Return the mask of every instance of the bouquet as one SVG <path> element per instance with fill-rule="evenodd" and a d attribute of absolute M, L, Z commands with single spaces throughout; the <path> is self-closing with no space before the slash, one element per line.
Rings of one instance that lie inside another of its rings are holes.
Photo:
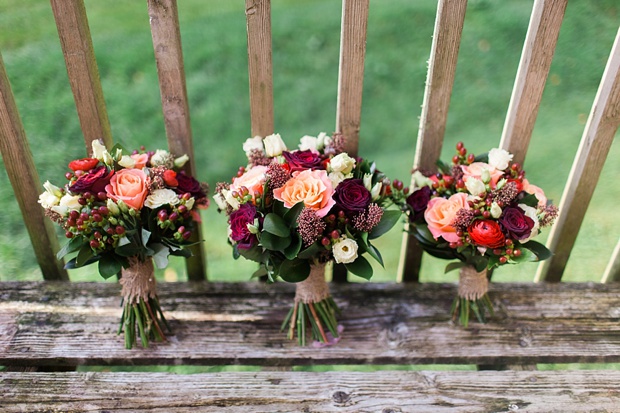
<path fill-rule="evenodd" d="M 143 347 L 148 347 L 149 340 L 164 341 L 163 325 L 169 328 L 157 299 L 153 261 L 160 269 L 166 266 L 170 255 L 187 257 L 192 254 L 186 248 L 195 223 L 201 219 L 195 209 L 208 207 L 207 186 L 179 170 L 189 159 L 186 155 L 176 158 L 164 149 L 153 152 L 138 151 L 128 154 L 118 145 L 109 152 L 99 141 L 92 141 L 92 157 L 70 161 L 65 177 L 69 181 L 61 188 L 47 181 L 44 185 L 45 191 L 39 196 L 39 202 L 46 211 L 46 215 L 65 230 L 68 241 L 56 256 L 60 259 L 71 253 L 78 253 L 67 262 L 65 268 L 72 269 L 97 262 L 99 273 L 106 279 L 121 272 L 123 308 L 118 334 L 124 331 L 126 349 L 135 344 L 137 330 Z"/>
<path fill-rule="evenodd" d="M 457 152 L 450 165 L 438 161 L 439 172 L 434 174 L 415 171 L 413 175 L 414 187 L 407 199 L 409 219 L 414 236 L 425 251 L 438 258 L 460 260 L 447 266 L 446 271 L 460 269 L 458 295 L 452 306 L 453 317 L 459 319 L 462 325 L 468 326 L 470 310 L 480 322 L 484 322 L 486 311 L 493 315 L 492 304 L 487 294 L 488 288 L 487 271 L 504 264 L 517 264 L 522 262 L 544 260 L 552 255 L 544 245 L 532 240 L 543 228 L 552 224 L 557 215 L 557 208 L 549 203 L 542 189 L 530 183 L 525 177 L 525 172 L 518 163 L 511 163 L 513 155 L 502 149 L 492 149 L 487 153 L 477 157 L 468 152 L 461 141 L 456 146 Z"/>
<path fill-rule="evenodd" d="M 382 263 L 381 255 L 371 241 L 388 231 L 399 219 L 404 208 L 405 198 L 402 182 L 396 181 L 392 183 L 368 161 L 350 156 L 342 150 L 342 135 L 331 136 L 321 133 L 318 137 L 304 136 L 297 150 L 288 150 L 279 134 L 248 139 L 243 146 L 248 159 L 248 167 L 242 166 L 231 183 L 218 183 L 214 198 L 220 210 L 228 214 L 229 238 L 235 258 L 242 257 L 260 263 L 256 276 L 266 276 L 271 283 L 280 277 L 284 281 L 297 283 L 295 301 L 281 328 L 288 331 L 288 339 L 293 339 L 296 331 L 298 343 L 303 346 L 310 337 L 318 343 L 328 344 L 337 341 L 340 333 L 336 318 L 339 311 L 329 292 L 324 275 L 325 264 L 331 261 L 344 264 L 348 271 L 366 279 L 371 279 L 373 270 L 364 253 Z"/>

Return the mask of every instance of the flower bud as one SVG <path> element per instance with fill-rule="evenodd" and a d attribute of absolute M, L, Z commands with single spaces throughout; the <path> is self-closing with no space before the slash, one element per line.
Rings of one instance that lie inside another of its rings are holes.
<path fill-rule="evenodd" d="M 501 216 L 502 212 L 502 211 L 501 207 L 496 203 L 498 202 L 493 202 L 490 209 L 490 213 L 493 218 L 497 219 Z"/>
<path fill-rule="evenodd" d="M 113 200 L 108 198 L 106 202 L 107 207 L 111 215 L 118 215 L 120 214 L 120 210 L 118 206 Z"/>

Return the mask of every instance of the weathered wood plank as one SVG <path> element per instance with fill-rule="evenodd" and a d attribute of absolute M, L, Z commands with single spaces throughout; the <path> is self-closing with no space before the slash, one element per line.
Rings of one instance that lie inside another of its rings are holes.
<path fill-rule="evenodd" d="M 459 49 L 467 4 L 467 0 L 440 0 L 438 5 L 422 109 L 413 168 L 424 170 L 436 170 L 435 162 L 440 158 L 447 120 L 449 105 L 453 87 Z M 402 243 L 398 273 L 398 280 L 408 282 L 418 281 L 422 255 L 422 251 L 414 237 L 409 235 L 405 230 Z"/>
<path fill-rule="evenodd" d="M 529 413 L 544 412 L 615 412 L 620 404 L 620 371 L 562 371 L 530 372 L 526 371 L 482 372 L 461 371 L 445 372 L 424 371 L 334 372 L 315 373 L 309 372 L 241 372 L 182 375 L 159 373 L 0 373 L 0 390 L 3 395 L 0 405 L 5 413 L 29 411 L 95 411 L 118 412 L 134 411 L 165 412 L 197 411 L 202 412 L 328 412 L 416 412 L 421 413 L 484 412 L 504 412 L 525 411 Z"/>
<path fill-rule="evenodd" d="M 271 18 L 271 0 L 245 0 L 247 27 L 248 67 L 250 95 L 251 129 L 252 136 L 266 137 L 274 132 L 274 113 L 272 53 Z"/>
<path fill-rule="evenodd" d="M 22 123 L 5 69 L 2 57 L 0 54 L 0 152 L 17 201 L 21 210 L 36 258 L 45 279 L 52 280 L 69 280 L 68 275 L 61 262 L 56 259 L 56 253 L 59 249 L 59 244 L 51 221 L 44 216 L 44 211 L 38 203 L 38 195 L 43 191 Z"/>
<path fill-rule="evenodd" d="M 559 215 L 550 232 L 547 242 L 547 247 L 555 254 L 549 259 L 541 262 L 536 273 L 535 281 L 548 281 L 555 282 L 560 281 L 578 234 L 616 132 L 620 124 L 620 28 L 613 46 L 579 146 L 559 206 Z"/>
<path fill-rule="evenodd" d="M 187 93 L 181 40 L 177 4 L 176 0 L 148 0 L 148 10 L 159 81 L 164 120 L 169 149 L 174 156 L 190 155 L 190 160 L 184 167 L 189 174 L 196 176 L 195 158 L 193 148 L 190 114 Z M 201 226 L 197 225 L 190 240 L 199 244 L 189 247 L 194 255 L 186 260 L 186 264 L 188 279 L 192 281 L 199 281 L 206 278 L 206 256 L 199 242 L 203 239 Z"/>
<path fill-rule="evenodd" d="M 601 281 L 603 283 L 612 282 L 616 282 L 620 281 L 620 238 L 613 252 L 609 262 L 607 266 Z"/>
<path fill-rule="evenodd" d="M 369 0 L 343 0 L 342 12 L 338 85 L 336 123 L 336 132 L 341 133 L 345 139 L 344 150 L 352 156 L 357 156 L 359 143 L 359 134 L 360 130 L 365 56 L 369 6 Z"/>
<path fill-rule="evenodd" d="M 332 285 L 333 295 L 343 311 L 340 322 L 345 328 L 343 338 L 336 346 L 320 349 L 311 347 L 301 348 L 285 338 L 278 328 L 293 300 L 294 286 L 284 283 L 269 286 L 257 283 L 196 283 L 192 286 L 182 283 L 159 284 L 160 300 L 175 333 L 167 343 L 155 345 L 149 349 L 125 350 L 121 338 L 115 335 L 120 314 L 118 285 L 106 283 L 1 283 L 0 288 L 0 317 L 3 327 L 11 335 L 0 346 L 0 365 L 167 365 L 188 364 L 209 365 L 229 364 L 259 365 L 352 364 L 517 364 L 620 361 L 620 284 L 493 284 L 490 293 L 497 315 L 489 324 L 472 323 L 468 330 L 451 324 L 449 313 L 451 302 L 457 291 L 453 284 L 350 284 Z"/>
<path fill-rule="evenodd" d="M 559 35 L 560 29 L 568 0 L 535 0 L 517 74 L 502 134 L 500 147 L 509 151 L 514 155 L 513 161 L 523 164 L 534 127 L 545 84 L 549 71 Z"/>
<path fill-rule="evenodd" d="M 97 65 L 96 61 L 85 8 L 83 0 L 66 1 L 62 0 L 50 0 L 56 23 L 66 65 L 67 71 L 84 137 L 87 153 L 91 153 L 91 142 L 101 138 L 108 149 L 113 145 L 109 121 L 106 109 Z"/>

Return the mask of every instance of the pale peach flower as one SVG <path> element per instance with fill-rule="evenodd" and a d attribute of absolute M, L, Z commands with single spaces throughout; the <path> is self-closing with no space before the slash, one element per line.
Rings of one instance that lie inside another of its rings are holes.
<path fill-rule="evenodd" d="M 274 198 L 283 202 L 286 208 L 291 208 L 299 202 L 303 202 L 306 207 L 314 210 L 317 216 L 324 217 L 329 211 L 335 203 L 333 196 L 334 190 L 331 182 L 325 170 L 306 170 L 293 174 L 292 178 L 282 187 L 274 190 Z"/>
<path fill-rule="evenodd" d="M 503 175 L 503 172 L 494 168 L 488 164 L 483 162 L 475 162 L 469 165 L 462 165 L 461 168 L 463 172 L 463 180 L 466 184 L 469 178 L 475 178 L 484 181 L 483 176 L 485 173 L 487 170 L 490 176 L 490 180 L 489 184 L 491 188 L 495 188 L 496 185 Z"/>
<path fill-rule="evenodd" d="M 547 199 L 545 195 L 543 190 L 539 187 L 529 183 L 528 179 L 523 179 L 522 183 L 523 185 L 522 189 L 526 192 L 530 194 L 534 194 L 538 200 L 538 206 L 543 207 L 547 205 Z"/>
<path fill-rule="evenodd" d="M 262 194 L 264 185 L 265 185 L 267 166 L 257 165 L 245 172 L 242 176 L 234 178 L 231 186 L 230 187 L 230 192 L 235 191 L 239 191 L 242 187 L 246 187 L 254 200 L 256 199 L 256 196 Z"/>
<path fill-rule="evenodd" d="M 448 242 L 456 242 L 460 239 L 456 234 L 456 229 L 451 225 L 455 218 L 457 213 L 461 209 L 470 209 L 467 200 L 467 193 L 458 193 L 453 195 L 449 199 L 438 197 L 431 199 L 424 214 L 424 217 L 432 234 L 435 239 L 441 237 Z"/>
<path fill-rule="evenodd" d="M 116 201 L 121 200 L 130 207 L 139 210 L 143 207 L 146 196 L 148 191 L 146 174 L 140 169 L 122 169 L 114 174 L 111 179 L 109 184 L 105 188 L 108 197 Z"/>
<path fill-rule="evenodd" d="M 141 169 L 145 167 L 149 159 L 149 158 L 148 154 L 144 153 L 142 154 L 132 154 L 131 157 L 135 162 L 134 168 L 139 169 Z"/>

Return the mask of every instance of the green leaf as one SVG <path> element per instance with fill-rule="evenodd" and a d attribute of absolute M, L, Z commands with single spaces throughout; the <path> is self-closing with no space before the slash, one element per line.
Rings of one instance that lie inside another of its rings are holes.
<path fill-rule="evenodd" d="M 534 241 L 529 241 L 521 245 L 525 248 L 531 251 L 540 261 L 545 260 L 549 258 L 553 255 L 551 251 L 544 245 L 538 242 Z"/>
<path fill-rule="evenodd" d="M 79 267 L 84 266 L 87 261 L 95 255 L 93 251 L 88 244 L 84 244 L 80 249 L 76 258 L 76 266 Z"/>
<path fill-rule="evenodd" d="M 299 259 L 310 259 L 314 257 L 320 252 L 325 249 L 322 244 L 321 245 L 318 241 L 316 242 L 305 249 L 299 252 L 297 255 Z"/>
<path fill-rule="evenodd" d="M 292 260 L 298 256 L 296 255 L 300 252 L 302 245 L 302 239 L 298 235 L 294 235 L 291 244 L 284 250 L 284 254 L 287 259 Z"/>
<path fill-rule="evenodd" d="M 279 216 L 273 213 L 270 213 L 265 216 L 263 223 L 263 231 L 280 237 L 286 237 L 290 236 L 290 231 L 287 225 L 283 219 Z"/>
<path fill-rule="evenodd" d="M 193 256 L 192 252 L 188 249 L 174 249 L 170 248 L 170 255 L 183 257 L 186 258 Z"/>
<path fill-rule="evenodd" d="M 283 202 L 276 200 L 274 200 L 273 207 L 273 213 L 274 213 L 279 216 L 282 217 L 288 212 L 288 209 L 284 206 Z"/>
<path fill-rule="evenodd" d="M 514 264 L 524 262 L 535 262 L 539 260 L 537 256 L 531 251 L 525 248 L 521 248 L 521 255 L 518 257 L 513 256 L 509 258 L 509 262 Z"/>
<path fill-rule="evenodd" d="M 467 265 L 466 263 L 458 261 L 454 262 L 452 262 L 446 265 L 444 273 L 452 272 L 451 271 L 459 269 Z"/>
<path fill-rule="evenodd" d="M 235 246 L 233 250 L 235 252 L 236 250 L 237 254 L 236 260 L 240 255 L 246 259 L 257 262 L 263 262 L 264 254 L 262 248 L 255 246 L 249 249 L 241 249 Z"/>
<path fill-rule="evenodd" d="M 369 255 L 373 257 L 382 267 L 384 267 L 384 263 L 381 255 L 378 249 L 373 245 L 369 243 L 367 247 L 367 251 Z"/>
<path fill-rule="evenodd" d="M 64 267 L 66 269 L 74 269 L 91 264 L 98 261 L 101 257 L 99 256 L 92 256 L 91 258 L 81 265 L 79 267 L 76 262 L 78 258 L 74 258 L 67 262 Z"/>
<path fill-rule="evenodd" d="M 282 251 L 289 246 L 291 242 L 291 237 L 287 238 L 279 237 L 268 232 L 262 232 L 261 234 L 260 241 L 261 245 L 265 247 L 266 249 L 274 251 Z"/>
<path fill-rule="evenodd" d="M 370 280 L 373 274 L 373 269 L 369 262 L 363 256 L 358 256 L 354 262 L 345 264 L 346 269 L 352 273 L 365 279 Z"/>
<path fill-rule="evenodd" d="M 284 281 L 291 282 L 298 282 L 303 281 L 309 277 L 310 271 L 310 263 L 306 260 L 296 259 L 294 260 L 286 260 L 281 263 L 279 270 L 279 275 Z"/>
<path fill-rule="evenodd" d="M 170 251 L 169 247 L 165 246 L 164 244 L 158 243 L 154 243 L 150 246 L 154 253 L 152 256 L 154 264 L 158 268 L 165 268 L 168 264 L 168 256 L 170 255 Z"/>
<path fill-rule="evenodd" d="M 302 202 L 299 202 L 296 204 L 284 214 L 283 218 L 287 225 L 291 228 L 297 228 L 297 219 L 300 214 L 306 205 Z"/>
<path fill-rule="evenodd" d="M 141 233 L 141 238 L 142 244 L 145 248 L 146 247 L 148 242 L 151 235 L 151 232 L 144 228 L 142 228 Z"/>
<path fill-rule="evenodd" d="M 389 231 L 399 220 L 403 212 L 396 210 L 385 210 L 379 223 L 369 234 L 368 239 L 375 239 Z"/>
<path fill-rule="evenodd" d="M 98 264 L 98 269 L 101 276 L 105 279 L 107 279 L 119 273 L 122 269 L 122 265 L 120 261 L 115 258 L 114 254 L 107 254 L 102 256 Z"/>
<path fill-rule="evenodd" d="M 115 253 L 121 256 L 125 257 L 129 257 L 137 255 L 144 251 L 144 247 L 141 245 L 137 245 L 130 242 L 123 245 L 122 246 L 119 241 L 119 245 L 115 249 Z"/>
<path fill-rule="evenodd" d="M 518 201 L 518 203 L 523 204 L 524 204 L 531 207 L 536 208 L 538 204 L 538 200 L 536 196 L 533 194 L 528 194 L 523 198 Z"/>
<path fill-rule="evenodd" d="M 58 252 L 56 255 L 57 259 L 61 259 L 68 254 L 78 250 L 84 242 L 83 238 L 78 236 L 70 239 Z"/>
<path fill-rule="evenodd" d="M 251 276 L 252 279 L 261 277 L 266 276 L 268 272 L 267 271 L 266 269 L 262 264 Z"/>

